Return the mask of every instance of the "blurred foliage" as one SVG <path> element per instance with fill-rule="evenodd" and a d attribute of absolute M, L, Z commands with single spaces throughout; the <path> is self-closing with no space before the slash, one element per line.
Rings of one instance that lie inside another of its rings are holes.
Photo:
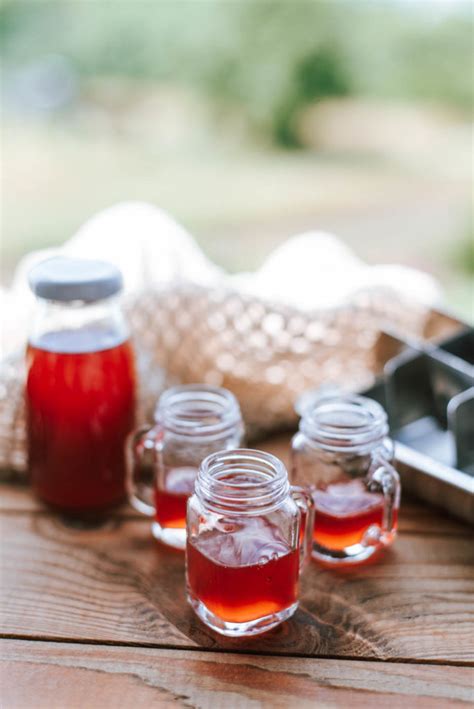
<path fill-rule="evenodd" d="M 273 118 L 273 136 L 279 144 L 291 147 L 298 145 L 298 133 L 295 122 L 300 110 L 310 103 L 318 99 L 333 96 L 339 96 L 350 93 L 351 86 L 348 73 L 340 59 L 340 55 L 331 48 L 324 46 L 307 56 L 296 66 L 293 75 L 293 80 L 287 92 L 282 98 L 282 103 L 276 108 Z"/>
<path fill-rule="evenodd" d="M 298 143 L 294 124 L 302 108 L 320 97 L 350 94 L 447 103 L 466 111 L 472 104 L 472 19 L 470 2 L 453 2 L 450 11 L 446 13 L 446 3 L 357 0 L 259 1 L 212 2 L 132 0 L 125 2 L 64 0 L 33 2 L 3 0 L 0 6 L 0 38 L 7 73 L 34 62 L 46 54 L 59 54 L 68 60 L 81 79 L 101 75 L 116 75 L 186 84 L 208 93 L 226 105 L 241 107 L 260 134 L 288 147 Z"/>

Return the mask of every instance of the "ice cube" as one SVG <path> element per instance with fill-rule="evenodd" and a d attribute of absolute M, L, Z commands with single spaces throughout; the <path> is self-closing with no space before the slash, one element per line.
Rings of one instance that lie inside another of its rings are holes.
<path fill-rule="evenodd" d="M 226 522 L 220 519 L 219 528 L 204 534 L 197 539 L 197 545 L 200 551 L 212 560 L 223 565 L 234 567 L 238 566 L 263 565 L 275 559 L 288 553 L 290 549 L 277 526 L 266 518 L 254 517 L 248 517 L 237 519 L 230 519 Z"/>
<path fill-rule="evenodd" d="M 335 483 L 327 486 L 326 490 L 316 490 L 313 494 L 316 510 L 316 515 L 318 511 L 341 517 L 356 515 L 383 504 L 383 495 L 369 492 L 362 480 L 353 480 L 349 482 Z"/>
<path fill-rule="evenodd" d="M 191 467 L 181 467 L 168 470 L 165 481 L 165 489 L 169 492 L 176 494 L 180 494 L 191 495 L 194 491 L 194 484 L 198 472 L 197 468 Z"/>

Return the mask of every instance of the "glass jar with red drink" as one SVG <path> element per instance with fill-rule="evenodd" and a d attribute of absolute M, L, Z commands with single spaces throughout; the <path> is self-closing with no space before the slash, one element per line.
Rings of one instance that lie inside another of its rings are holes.
<path fill-rule="evenodd" d="M 200 619 L 218 633 L 229 636 L 242 637 L 264 632 L 290 617 L 298 607 L 298 584 L 300 572 L 308 553 L 312 534 L 312 499 L 303 490 L 290 487 L 286 468 L 278 458 L 265 452 L 246 449 L 219 452 L 208 457 L 201 464 L 195 486 L 195 491 L 187 505 L 187 526 L 186 567 L 188 601 Z"/>
<path fill-rule="evenodd" d="M 376 402 L 365 397 L 348 395 L 323 396 L 303 412 L 298 433 L 292 438 L 292 481 L 309 489 L 314 501 L 315 513 L 312 557 L 324 564 L 339 566 L 364 562 L 392 543 L 396 534 L 400 492 L 399 476 L 391 464 L 393 447 L 388 435 L 387 417 L 383 408 Z"/>
<path fill-rule="evenodd" d="M 122 288 L 121 272 L 111 264 L 99 261 L 58 257 L 49 259 L 33 267 L 29 275 L 30 286 L 37 298 L 36 312 L 27 350 L 26 402 L 29 472 L 33 490 L 44 502 L 66 513 L 82 515 L 100 514 L 123 500 L 125 493 L 124 443 L 134 424 L 135 394 L 135 378 L 134 357 L 118 296 Z"/>
<path fill-rule="evenodd" d="M 236 447 L 242 444 L 244 428 L 238 401 L 232 393 L 224 388 L 202 384 L 191 384 L 172 387 L 163 393 L 156 408 L 154 426 L 145 426 L 136 432 L 129 443 L 129 471 L 128 482 L 130 502 L 138 511 L 153 518 L 152 531 L 155 538 L 166 545 L 184 550 L 186 542 L 186 508 L 187 500 L 194 490 L 194 484 L 201 461 L 210 454 L 217 451 Z"/>

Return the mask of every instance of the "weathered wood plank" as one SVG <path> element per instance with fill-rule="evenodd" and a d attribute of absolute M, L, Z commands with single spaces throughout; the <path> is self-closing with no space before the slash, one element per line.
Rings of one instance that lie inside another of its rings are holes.
<path fill-rule="evenodd" d="M 474 659 L 474 630 L 472 544 L 469 537 L 427 537 L 402 535 L 394 548 L 381 562 L 349 574 L 324 571 L 312 564 L 303 582 L 301 608 L 293 619 L 265 636 L 246 642 L 222 639 L 209 631 L 196 620 L 185 600 L 183 557 L 160 548 L 152 541 L 148 525 L 140 521 L 115 518 L 98 530 L 84 530 L 64 526 L 59 519 L 48 515 L 2 515 L 2 632 L 9 635 L 49 639 L 73 639 L 144 644 L 172 647 L 208 647 L 271 653 L 353 657 L 468 661 Z"/>
<path fill-rule="evenodd" d="M 469 668 L 335 660 L 318 660 L 186 651 L 114 647 L 19 641 L 3 642 L 0 665 L 4 679 L 2 692 L 4 709 L 23 708 L 27 706 L 74 709 L 89 706 L 106 708 L 151 706 L 170 707 L 298 707 L 333 706 L 374 707 L 415 707 L 432 709 L 463 704 L 472 700 L 473 671 Z"/>
<path fill-rule="evenodd" d="M 457 535 L 463 536 L 470 533 L 467 525 L 434 508 L 409 499 L 404 498 L 402 504 L 399 525 L 399 531 L 420 534 Z M 49 510 L 33 497 L 30 490 L 27 486 L 21 486 L 2 484 L 0 488 L 0 513 L 20 513 L 25 514 L 34 513 L 51 514 Z M 125 503 L 110 514 L 112 518 L 118 517 L 132 519 L 146 519 Z"/>
<path fill-rule="evenodd" d="M 36 511 L 41 507 L 33 497 L 27 485 L 6 483 L 0 483 L 0 512 L 32 512 Z"/>
<path fill-rule="evenodd" d="M 44 515 L 3 515 L 0 520 L 3 541 L 2 548 L 2 632 L 54 637 L 104 639 L 113 641 L 130 640 L 141 642 L 155 641 L 180 647 L 195 644 L 180 632 L 161 612 L 156 574 L 166 575 L 164 566 L 178 577 L 182 576 L 183 561 L 181 556 L 160 552 L 152 540 L 148 524 L 112 518 L 95 530 L 64 526 L 60 518 Z"/>
<path fill-rule="evenodd" d="M 43 513 L 48 514 L 52 513 L 51 509 L 35 498 L 28 484 L 0 483 L 0 513 Z M 137 513 L 126 503 L 118 507 L 111 511 L 110 517 L 125 516 L 139 518 L 139 513 Z"/>

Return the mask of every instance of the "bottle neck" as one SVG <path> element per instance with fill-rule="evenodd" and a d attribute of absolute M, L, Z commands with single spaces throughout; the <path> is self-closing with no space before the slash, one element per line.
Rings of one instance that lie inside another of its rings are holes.
<path fill-rule="evenodd" d="M 127 339 L 129 335 L 128 329 L 121 309 L 119 297 L 114 296 L 109 298 L 94 302 L 74 301 L 63 302 L 47 300 L 38 297 L 36 311 L 32 329 L 29 340 L 31 345 L 49 351 L 65 353 L 78 353 L 98 351 L 107 349 L 117 346 Z"/>
<path fill-rule="evenodd" d="M 388 433 L 387 415 L 383 408 L 375 401 L 365 397 L 347 395 L 330 398 L 325 398 L 316 403 L 310 410 L 305 411 L 299 426 L 300 430 L 313 445 L 328 452 L 364 455 L 379 448 L 384 442 Z"/>
<path fill-rule="evenodd" d="M 215 440 L 226 437 L 241 429 L 243 425 L 238 401 L 230 391 L 220 387 L 207 386 L 199 384 L 193 384 L 173 387 L 164 392 L 160 398 L 155 413 L 155 420 L 161 427 L 177 436 L 199 439 L 201 441 Z"/>
<path fill-rule="evenodd" d="M 287 498 L 290 489 L 286 468 L 280 460 L 271 454 L 249 449 L 237 449 L 210 454 L 201 464 L 195 484 L 195 494 L 206 508 L 219 514 L 259 515 L 273 511 Z"/>

